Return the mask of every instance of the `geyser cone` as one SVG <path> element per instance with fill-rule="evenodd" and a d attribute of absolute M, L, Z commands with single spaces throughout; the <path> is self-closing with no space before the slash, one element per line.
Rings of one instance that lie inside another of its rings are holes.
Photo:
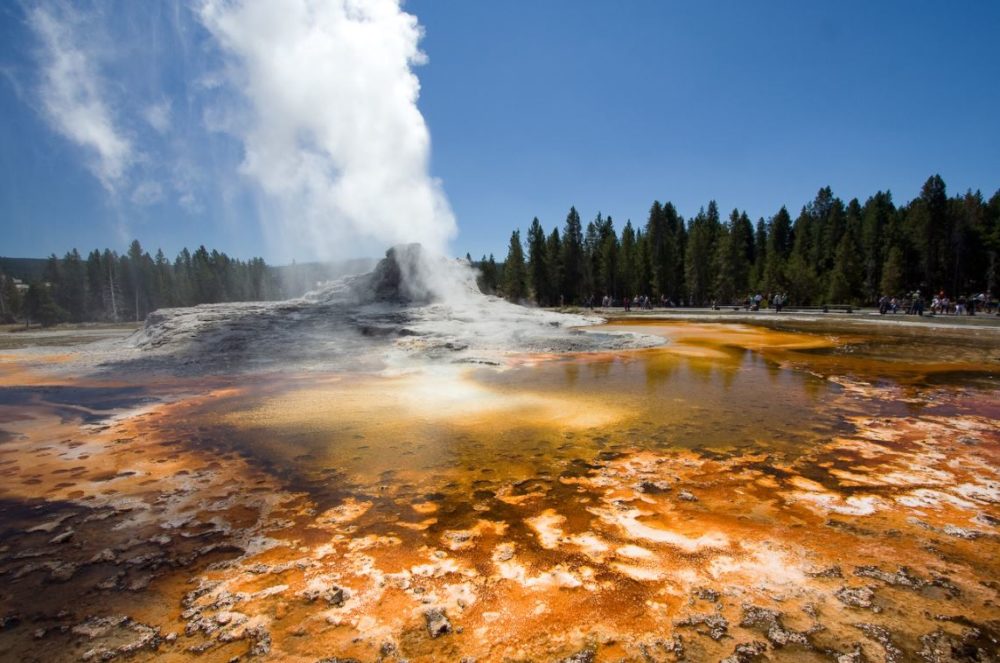
<path fill-rule="evenodd" d="M 371 274 L 358 284 L 357 293 L 362 300 L 368 297 L 375 301 L 411 304 L 427 304 L 432 302 L 466 300 L 479 294 L 473 270 L 465 261 L 450 260 L 442 256 L 433 254 L 417 243 L 398 245 L 390 248 Z"/>

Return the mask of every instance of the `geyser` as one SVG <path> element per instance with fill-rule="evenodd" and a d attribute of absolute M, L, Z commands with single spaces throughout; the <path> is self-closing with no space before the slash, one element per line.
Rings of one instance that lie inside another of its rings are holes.
<path fill-rule="evenodd" d="M 133 370 L 191 374 L 242 372 L 266 369 L 382 370 L 403 367 L 411 369 L 430 363 L 502 365 L 515 353 L 591 351 L 646 347 L 662 344 L 662 338 L 621 330 L 582 331 L 578 328 L 602 322 L 597 316 L 571 315 L 519 306 L 478 292 L 473 269 L 463 260 L 450 260 L 428 253 L 419 244 L 393 246 L 370 274 L 347 276 L 301 298 L 282 302 L 208 304 L 197 307 L 159 310 L 148 316 L 145 327 L 113 353 L 118 360 L 108 367 L 116 371 Z"/>
<path fill-rule="evenodd" d="M 386 257 L 378 263 L 374 271 L 353 286 L 360 300 L 372 299 L 378 301 L 419 304 L 444 301 L 456 304 L 466 301 L 479 294 L 474 271 L 465 261 L 453 260 L 430 254 L 418 243 L 394 246 L 386 252 Z"/>
<path fill-rule="evenodd" d="M 241 171 L 262 191 L 264 229 L 294 257 L 331 258 L 375 246 L 420 242 L 433 254 L 443 254 L 457 227 L 440 182 L 429 175 L 430 135 L 417 105 L 420 83 L 411 68 L 427 60 L 418 45 L 423 32 L 415 17 L 402 11 L 397 0 L 289 0 L 277 3 L 266 0 L 205 0 L 199 18 L 225 54 L 225 81 L 245 103 L 241 108 L 220 109 L 218 116 L 228 118 L 223 127 L 241 142 L 245 153 Z"/>

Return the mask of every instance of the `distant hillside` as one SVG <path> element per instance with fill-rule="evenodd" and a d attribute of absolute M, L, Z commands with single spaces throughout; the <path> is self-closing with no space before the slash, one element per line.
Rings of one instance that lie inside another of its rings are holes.
<path fill-rule="evenodd" d="M 27 282 L 35 280 L 40 280 L 43 276 L 47 260 L 38 258 L 22 258 L 0 257 L 0 273 L 2 273 Z"/>

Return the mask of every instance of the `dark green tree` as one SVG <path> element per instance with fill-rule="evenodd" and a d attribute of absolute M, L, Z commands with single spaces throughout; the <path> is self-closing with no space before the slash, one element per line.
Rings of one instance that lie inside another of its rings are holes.
<path fill-rule="evenodd" d="M 621 237 L 620 262 L 620 272 L 621 296 L 631 298 L 638 292 L 638 272 L 639 274 L 636 234 L 629 219 L 623 229 Z"/>
<path fill-rule="evenodd" d="M 573 304 L 580 303 L 584 293 L 582 289 L 584 274 L 583 232 L 580 217 L 575 207 L 571 207 L 567 216 L 562 238 L 561 249 L 562 284 L 561 293 L 566 304 Z"/>
<path fill-rule="evenodd" d="M 640 230 L 636 232 L 636 263 L 637 269 L 635 291 L 631 293 L 632 297 L 639 295 L 648 295 L 652 290 L 655 278 L 653 271 L 653 264 L 651 246 L 648 235 Z"/>
<path fill-rule="evenodd" d="M 882 277 L 881 271 L 886 259 L 886 233 L 895 210 L 890 193 L 880 191 L 866 201 L 862 211 L 861 245 L 864 277 L 863 287 L 865 299 L 872 304 L 880 298 L 880 289 Z"/>
<path fill-rule="evenodd" d="M 792 220 L 784 205 L 770 220 L 767 241 L 764 276 L 765 290 L 774 293 L 786 293 L 788 288 L 787 269 L 787 263 L 793 247 L 793 239 Z"/>
<path fill-rule="evenodd" d="M 513 302 L 520 302 L 528 298 L 528 276 L 525 264 L 523 250 L 520 238 L 520 232 L 516 229 L 511 236 L 507 257 L 504 265 L 503 294 L 506 299 Z"/>
<path fill-rule="evenodd" d="M 26 324 L 34 322 L 43 326 L 51 326 L 67 319 L 67 313 L 56 304 L 50 292 L 50 287 L 42 283 L 35 282 L 30 284 L 24 298 L 24 312 L 26 319 Z"/>
<path fill-rule="evenodd" d="M 562 244 L 558 228 L 553 228 L 546 241 L 546 253 L 548 260 L 548 291 L 547 298 L 551 306 L 561 305 L 566 301 L 561 287 L 564 282 L 564 272 L 562 262 Z"/>
<path fill-rule="evenodd" d="M 535 303 L 542 306 L 547 306 L 553 303 L 550 299 L 552 287 L 549 281 L 551 275 L 547 251 L 547 246 L 545 234 L 537 217 L 534 217 L 528 232 L 528 256 L 530 284 Z"/>
<path fill-rule="evenodd" d="M 884 266 L 881 272 L 880 291 L 888 296 L 895 296 L 902 295 L 905 287 L 904 278 L 903 252 L 899 247 L 895 246 L 889 249 L 888 255 Z"/>
<path fill-rule="evenodd" d="M 770 292 L 765 280 L 765 267 L 767 256 L 767 225 L 764 219 L 760 218 L 757 223 L 754 233 L 754 259 L 751 267 L 750 282 L 751 289 L 758 291 Z"/>
<path fill-rule="evenodd" d="M 845 227 L 835 253 L 834 262 L 828 278 L 828 287 L 826 297 L 826 304 L 858 304 L 862 301 L 863 278 L 861 241 L 862 211 L 856 198 L 848 204 Z"/>
<path fill-rule="evenodd" d="M 595 278 L 597 291 L 602 294 L 614 298 L 618 296 L 620 267 L 620 245 L 614 226 L 612 218 L 608 215 L 598 227 L 598 242 L 595 266 L 596 273 Z"/>
<path fill-rule="evenodd" d="M 0 321 L 7 323 L 15 322 L 22 314 L 22 297 L 13 277 L 0 273 Z"/>
<path fill-rule="evenodd" d="M 951 229 L 945 183 L 939 175 L 934 175 L 928 179 L 922 187 L 920 197 L 911 203 L 906 215 L 914 246 L 918 255 L 922 284 L 932 289 L 944 286 L 948 279 L 947 259 Z"/>
<path fill-rule="evenodd" d="M 688 230 L 687 251 L 685 260 L 686 272 L 686 281 L 690 300 L 693 305 L 702 306 L 710 302 L 714 297 L 714 278 L 713 269 L 715 265 L 716 243 L 721 229 L 716 201 L 710 201 L 707 211 L 703 208 L 692 221 Z"/>
<path fill-rule="evenodd" d="M 720 230 L 715 255 L 715 284 L 714 295 L 721 304 L 729 304 L 738 301 L 748 292 L 749 284 L 750 262 L 747 255 L 752 251 L 752 230 L 745 215 L 741 216 L 738 210 L 734 209 L 727 225 Z"/>
<path fill-rule="evenodd" d="M 87 302 L 86 291 L 86 269 L 79 253 L 75 248 L 65 254 L 59 270 L 61 279 L 54 293 L 54 298 L 57 305 L 66 312 L 67 320 L 74 322 L 80 322 L 86 319 L 87 315 L 86 306 Z"/>

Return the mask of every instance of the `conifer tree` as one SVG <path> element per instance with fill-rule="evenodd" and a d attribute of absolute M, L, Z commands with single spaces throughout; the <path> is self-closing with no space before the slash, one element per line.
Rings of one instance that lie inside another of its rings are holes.
<path fill-rule="evenodd" d="M 720 231 L 715 254 L 715 288 L 714 295 L 721 304 L 729 304 L 735 302 L 748 291 L 749 265 L 748 256 L 748 220 L 741 216 L 738 210 L 734 209 L 726 226 Z"/>
<path fill-rule="evenodd" d="M 632 298 L 638 291 L 638 262 L 636 234 L 629 219 L 623 229 L 621 237 L 620 279 L 621 287 L 621 297 Z"/>
<path fill-rule="evenodd" d="M 564 273 L 562 259 L 562 244 L 558 228 L 554 228 L 546 240 L 546 253 L 548 260 L 547 298 L 551 306 L 561 305 L 566 301 L 562 289 L 562 285 L 564 281 Z"/>
<path fill-rule="evenodd" d="M 754 233 L 754 259 L 751 267 L 750 284 L 752 290 L 771 292 L 766 286 L 764 275 L 767 255 L 767 225 L 764 219 L 760 218 L 757 223 Z"/>
<path fill-rule="evenodd" d="M 710 201 L 707 211 L 702 209 L 692 221 L 688 234 L 687 254 L 685 260 L 687 285 L 690 299 L 694 305 L 704 305 L 710 302 L 714 295 L 714 283 L 713 272 L 716 243 L 720 230 L 718 211 L 715 201 Z"/>
<path fill-rule="evenodd" d="M 897 245 L 890 248 L 883 270 L 880 284 L 881 292 L 889 296 L 894 296 L 902 294 L 904 289 L 904 275 L 903 252 Z"/>
<path fill-rule="evenodd" d="M 514 230 L 511 236 L 507 258 L 504 264 L 503 291 L 504 297 L 510 301 L 517 302 L 525 300 L 528 294 L 527 273 L 525 266 L 523 250 L 521 243 L 519 230 Z"/>
<path fill-rule="evenodd" d="M 597 289 L 601 294 L 614 298 L 618 296 L 619 284 L 619 242 L 614 227 L 612 218 L 608 215 L 598 227 L 598 253 L 596 263 L 596 274 L 595 278 Z"/>
<path fill-rule="evenodd" d="M 862 222 L 861 217 L 861 208 L 855 198 L 848 206 L 846 224 L 835 253 L 834 262 L 828 278 L 829 283 L 825 303 L 832 304 L 855 304 L 859 302 L 862 283 L 860 230 Z"/>
<path fill-rule="evenodd" d="M 530 285 L 535 303 L 539 305 L 548 305 L 552 303 L 549 298 L 551 288 L 549 283 L 550 269 L 547 253 L 547 246 L 545 234 L 537 217 L 534 217 L 528 232 L 529 269 Z"/>
<path fill-rule="evenodd" d="M 567 217 L 561 240 L 561 251 L 562 285 L 561 292 L 567 305 L 578 303 L 583 295 L 582 286 L 582 280 L 584 276 L 583 233 L 580 217 L 575 207 L 571 207 Z"/>
<path fill-rule="evenodd" d="M 792 221 L 784 205 L 770 220 L 766 252 L 764 276 L 765 289 L 773 293 L 786 293 L 788 288 L 787 273 L 787 262 L 793 246 Z"/>
<path fill-rule="evenodd" d="M 870 303 L 879 300 L 882 275 L 882 268 L 886 258 L 886 246 L 885 235 L 895 210 L 890 193 L 880 191 L 866 201 L 862 211 L 861 246 L 863 265 L 863 287 L 865 299 Z"/>
<path fill-rule="evenodd" d="M 50 286 L 43 283 L 34 282 L 30 284 L 25 296 L 23 305 L 26 325 L 30 322 L 34 322 L 43 326 L 50 326 L 67 319 L 67 313 L 56 304 L 50 291 Z"/>
<path fill-rule="evenodd" d="M 15 322 L 22 314 L 22 298 L 13 277 L 0 273 L 0 320 L 7 323 Z"/>

